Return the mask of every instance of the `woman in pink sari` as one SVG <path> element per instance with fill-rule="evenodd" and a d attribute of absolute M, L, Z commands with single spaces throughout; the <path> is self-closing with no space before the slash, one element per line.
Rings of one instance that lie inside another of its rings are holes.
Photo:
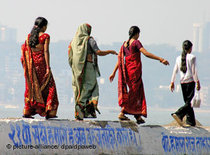
<path fill-rule="evenodd" d="M 46 117 L 46 119 L 58 117 L 56 115 L 59 102 L 58 101 L 55 83 L 52 73 L 50 69 L 49 54 L 49 47 L 50 37 L 47 33 L 43 33 L 46 31 L 48 21 L 42 17 L 38 17 L 35 22 L 35 23 L 31 32 L 28 36 L 25 42 L 21 48 L 22 53 L 21 60 L 24 69 L 25 83 L 25 104 L 24 108 L 23 117 L 28 118 L 33 118 L 32 115 L 38 114 L 41 116 Z"/>
<path fill-rule="evenodd" d="M 118 57 L 118 61 L 113 72 L 110 76 L 110 81 L 112 82 L 115 76 L 117 69 L 119 69 L 118 80 L 118 99 L 119 105 L 122 109 L 118 117 L 121 120 L 129 120 L 129 118 L 125 116 L 125 114 L 129 114 L 134 115 L 135 119 L 136 119 L 138 124 L 142 123 L 146 123 L 145 122 L 141 117 L 142 116 L 147 117 L 146 101 L 145 97 L 143 84 L 142 79 L 142 72 L 141 53 L 142 53 L 147 57 L 148 57 L 152 59 L 158 60 L 165 65 L 167 65 L 170 63 L 168 61 L 151 53 L 150 53 L 146 50 L 138 39 L 139 38 L 140 30 L 137 26 L 132 26 L 129 31 L 129 38 L 121 47 Z M 127 90 L 127 85 L 129 89 L 129 91 L 127 91 Z"/>

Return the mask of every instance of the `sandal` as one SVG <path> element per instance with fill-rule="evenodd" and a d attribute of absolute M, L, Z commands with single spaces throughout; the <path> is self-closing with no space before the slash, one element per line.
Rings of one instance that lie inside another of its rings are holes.
<path fill-rule="evenodd" d="M 30 115 L 24 115 L 21 117 L 25 118 L 29 118 L 33 119 L 35 118 Z"/>
<path fill-rule="evenodd" d="M 77 121 L 82 121 L 84 120 L 78 117 L 74 119 Z"/>
<path fill-rule="evenodd" d="M 48 116 L 48 114 L 45 118 L 46 120 L 54 118 L 58 118 L 58 116 Z"/>
<path fill-rule="evenodd" d="M 144 124 L 145 123 L 145 119 L 144 121 L 142 118 L 138 120 L 135 122 L 138 124 Z"/>
<path fill-rule="evenodd" d="M 50 111 L 47 111 L 46 114 L 45 118 L 46 120 L 54 118 L 58 118 L 57 117 L 56 115 L 50 115 Z"/>
<path fill-rule="evenodd" d="M 91 103 L 87 103 L 86 107 L 85 108 L 85 116 L 83 117 L 87 118 L 91 117 L 92 118 L 97 118 L 94 106 L 92 102 Z M 92 116 L 89 116 L 90 115 Z"/>
<path fill-rule="evenodd" d="M 126 120 L 131 120 L 129 118 L 122 113 L 121 112 L 118 116 L 119 120 L 123 120 L 121 121 Z"/>
<path fill-rule="evenodd" d="M 183 126 L 183 122 L 182 121 L 177 114 L 173 113 L 171 115 L 180 126 Z"/>
<path fill-rule="evenodd" d="M 140 117 L 142 116 L 133 116 L 136 118 L 136 122 L 137 124 L 141 124 L 145 123 L 145 120 Z"/>
<path fill-rule="evenodd" d="M 84 116 L 84 111 L 82 110 L 83 106 L 79 104 L 75 106 L 75 119 L 77 120 L 81 120 L 79 121 L 83 120 Z M 82 107 L 82 108 L 81 109 L 81 107 Z M 76 114 L 77 114 L 77 115 L 76 116 Z"/>

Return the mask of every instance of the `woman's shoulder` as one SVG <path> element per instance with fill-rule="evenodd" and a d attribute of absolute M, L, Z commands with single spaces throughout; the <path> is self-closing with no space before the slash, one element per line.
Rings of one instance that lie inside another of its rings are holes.
<path fill-rule="evenodd" d="M 46 33 L 42 33 L 44 34 L 40 35 L 47 39 L 51 38 L 50 37 L 50 35 Z"/>
<path fill-rule="evenodd" d="M 181 55 L 180 55 L 176 57 L 176 61 L 181 61 Z"/>
<path fill-rule="evenodd" d="M 44 33 L 40 35 L 39 38 L 40 43 L 44 43 L 45 40 L 50 38 L 50 35 L 46 33 Z"/>
<path fill-rule="evenodd" d="M 191 54 L 187 54 L 191 57 L 197 57 L 195 55 L 190 53 Z"/>
<path fill-rule="evenodd" d="M 136 39 L 138 40 L 134 40 L 134 42 L 139 43 L 141 43 L 140 40 Z"/>
<path fill-rule="evenodd" d="M 187 54 L 188 59 L 190 59 L 191 60 L 196 58 L 196 56 L 190 53 L 191 54 Z"/>
<path fill-rule="evenodd" d="M 175 58 L 177 59 L 181 59 L 182 56 L 180 55 Z"/>
<path fill-rule="evenodd" d="M 139 41 L 141 40 L 134 40 L 133 43 L 137 45 L 141 45 L 143 44 Z"/>
<path fill-rule="evenodd" d="M 134 45 L 132 46 L 135 46 L 139 49 L 143 47 L 142 42 L 141 44 L 140 40 L 134 40 L 132 44 Z"/>
<path fill-rule="evenodd" d="M 49 39 L 50 37 L 50 35 L 46 33 L 42 33 L 39 37 L 41 40 L 44 39 Z"/>
<path fill-rule="evenodd" d="M 88 38 L 88 42 L 96 42 L 94 38 L 91 36 Z"/>
<path fill-rule="evenodd" d="M 44 33 L 40 35 L 39 38 L 39 42 L 42 44 L 44 44 L 45 40 L 50 38 L 49 34 L 45 33 Z"/>

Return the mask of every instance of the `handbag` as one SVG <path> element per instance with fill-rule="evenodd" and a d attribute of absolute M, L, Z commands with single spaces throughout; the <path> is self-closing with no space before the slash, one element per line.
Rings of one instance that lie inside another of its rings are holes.
<path fill-rule="evenodd" d="M 201 100 L 200 95 L 200 91 L 196 91 L 194 96 L 192 100 L 192 104 L 194 108 L 200 108 Z"/>

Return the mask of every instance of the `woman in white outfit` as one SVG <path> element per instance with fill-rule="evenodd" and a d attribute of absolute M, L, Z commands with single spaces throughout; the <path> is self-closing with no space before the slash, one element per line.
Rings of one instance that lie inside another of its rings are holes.
<path fill-rule="evenodd" d="M 185 105 L 179 108 L 176 112 L 171 114 L 173 118 L 177 121 L 179 125 L 183 125 L 182 119 L 186 114 L 186 120 L 187 126 L 194 126 L 196 125 L 194 111 L 191 105 L 191 101 L 194 96 L 195 88 L 195 84 L 197 90 L 200 90 L 200 84 L 197 73 L 196 62 L 196 58 L 195 56 L 191 54 L 193 45 L 189 40 L 185 40 L 183 43 L 183 51 L 181 55 L 176 58 L 176 61 L 173 72 L 170 87 L 172 93 L 175 87 L 174 84 L 176 75 L 179 70 L 180 76 L 180 80 L 182 91 L 183 96 L 185 104 Z"/>

